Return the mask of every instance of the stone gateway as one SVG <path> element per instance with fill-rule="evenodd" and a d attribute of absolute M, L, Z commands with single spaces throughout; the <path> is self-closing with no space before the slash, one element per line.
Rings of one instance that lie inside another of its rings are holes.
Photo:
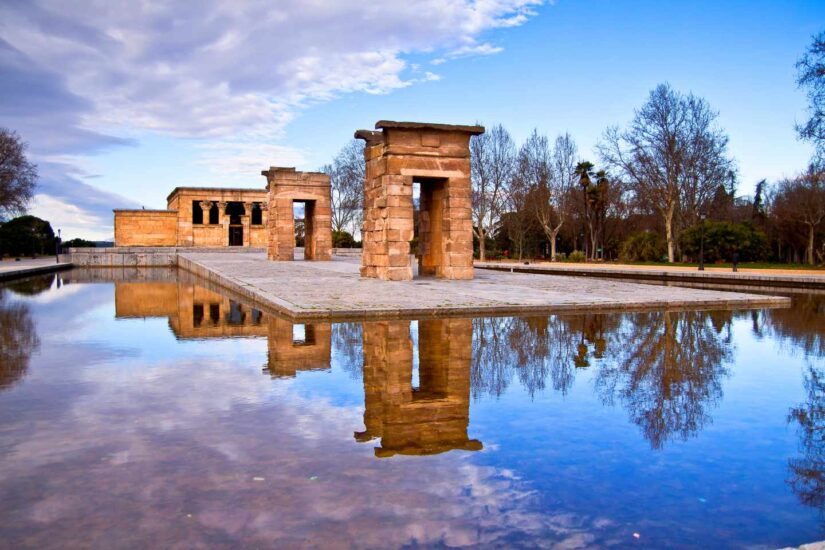
<path fill-rule="evenodd" d="M 269 232 L 268 255 L 269 260 L 291 261 L 294 255 L 295 241 L 294 203 L 303 203 L 304 207 L 305 260 L 331 260 L 332 245 L 331 222 L 331 195 L 330 178 L 328 174 L 317 172 L 300 172 L 292 168 L 273 167 L 261 173 L 267 178 L 267 186 L 269 194 Z"/>
<path fill-rule="evenodd" d="M 366 169 L 364 221 L 362 228 L 363 246 L 361 268 L 361 276 L 386 280 L 408 280 L 414 278 L 411 263 L 411 241 L 417 237 L 418 274 L 447 279 L 473 279 L 473 271 L 470 155 L 469 142 L 471 137 L 484 133 L 484 127 L 423 123 L 380 121 L 375 126 L 378 131 L 358 130 L 355 137 L 366 141 L 365 154 Z M 414 184 L 418 184 L 420 190 L 417 226 L 417 236 L 414 217 Z"/>

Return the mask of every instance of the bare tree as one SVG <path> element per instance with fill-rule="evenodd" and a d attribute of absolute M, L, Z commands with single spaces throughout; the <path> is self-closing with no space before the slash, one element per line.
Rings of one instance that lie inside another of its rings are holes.
<path fill-rule="evenodd" d="M 631 187 L 636 196 L 652 204 L 664 222 L 669 262 L 675 262 L 677 228 L 674 223 L 676 214 L 682 212 L 682 219 L 698 216 L 698 209 L 720 184 L 728 181 L 733 170 L 733 161 L 727 155 L 728 138 L 715 124 L 717 116 L 706 101 L 691 94 L 685 95 L 675 91 L 667 84 L 661 84 L 651 92 L 647 102 L 637 111 L 629 127 L 623 131 L 616 127 L 609 128 L 597 148 L 604 163 Z"/>
<path fill-rule="evenodd" d="M 797 83 L 799 87 L 806 88 L 809 102 L 810 119 L 804 124 L 797 125 L 796 129 L 801 138 L 811 142 L 816 148 L 817 160 L 821 163 L 825 162 L 825 31 L 814 36 L 811 44 L 806 52 L 796 65 L 798 72 Z"/>
<path fill-rule="evenodd" d="M 778 220 L 790 221 L 803 227 L 807 233 L 806 262 L 812 266 L 815 262 L 815 242 L 816 234 L 825 220 L 825 173 L 815 170 L 813 168 L 807 173 L 795 178 L 779 182 L 773 198 L 772 213 Z"/>
<path fill-rule="evenodd" d="M 344 146 L 335 157 L 332 164 L 325 165 L 321 170 L 330 175 L 331 191 L 331 219 L 333 231 L 342 231 L 353 230 L 360 225 L 361 218 L 363 214 L 363 202 L 365 178 L 364 141 L 353 139 Z"/>
<path fill-rule="evenodd" d="M 506 231 L 511 243 L 515 248 L 515 256 L 519 261 L 523 258 L 528 236 L 536 229 L 534 212 L 530 205 L 535 202 L 533 191 L 537 188 L 532 184 L 529 165 L 531 153 L 526 150 L 527 143 L 519 149 L 515 164 L 515 170 L 505 186 L 504 199 L 505 208 L 501 216 L 501 227 Z"/>
<path fill-rule="evenodd" d="M 529 185 L 533 190 L 531 194 L 532 206 L 536 219 L 551 245 L 551 262 L 556 260 L 557 237 L 565 221 L 568 192 L 572 187 L 575 180 L 575 171 L 577 151 L 575 143 L 569 134 L 558 135 L 551 151 L 547 138 L 534 130 L 520 150 L 519 170 L 523 171 Z"/>
<path fill-rule="evenodd" d="M 37 177 L 37 166 L 28 161 L 25 154 L 27 146 L 16 132 L 0 127 L 0 219 L 24 212 L 34 193 Z"/>
<path fill-rule="evenodd" d="M 472 185 L 473 231 L 479 242 L 479 257 L 483 262 L 486 258 L 485 241 L 488 235 L 492 234 L 500 219 L 505 200 L 505 192 L 513 174 L 515 158 L 515 145 L 508 131 L 499 123 L 483 134 L 473 137 L 470 144 L 472 167 Z"/>

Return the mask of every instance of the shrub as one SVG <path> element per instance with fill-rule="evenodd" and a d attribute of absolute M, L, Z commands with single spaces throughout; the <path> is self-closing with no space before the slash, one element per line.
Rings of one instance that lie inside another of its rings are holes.
<path fill-rule="evenodd" d="M 63 248 L 93 248 L 96 246 L 95 242 L 79 238 L 75 238 L 63 242 L 62 245 Z"/>
<path fill-rule="evenodd" d="M 333 231 L 332 236 L 333 248 L 352 248 L 356 247 L 357 242 L 352 235 L 352 234 L 346 231 Z"/>
<path fill-rule="evenodd" d="M 586 261 L 586 257 L 584 252 L 577 250 L 573 250 L 567 257 L 567 261 L 577 263 L 581 263 Z"/>
<path fill-rule="evenodd" d="M 765 259 L 768 252 L 767 237 L 750 223 L 739 223 L 708 221 L 704 223 L 704 258 L 706 262 L 732 261 L 734 253 L 738 253 L 738 261 L 759 261 Z M 702 232 L 700 224 L 684 230 L 680 237 L 680 242 L 683 252 L 694 259 L 698 260 L 700 249 Z"/>
<path fill-rule="evenodd" d="M 620 250 L 620 259 L 624 261 L 659 261 L 665 254 L 665 242 L 660 236 L 653 232 L 649 231 L 644 231 L 630 235 L 622 244 Z"/>

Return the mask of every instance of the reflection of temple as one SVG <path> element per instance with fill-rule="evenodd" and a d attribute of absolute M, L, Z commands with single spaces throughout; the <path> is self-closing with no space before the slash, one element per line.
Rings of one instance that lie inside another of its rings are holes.
<path fill-rule="evenodd" d="M 396 454 L 418 455 L 435 454 L 455 449 L 468 450 L 481 450 L 482 443 L 468 438 L 470 386 L 470 371 L 472 347 L 472 321 L 467 319 L 418 320 L 419 387 L 413 387 L 413 359 L 414 353 L 409 321 L 396 321 L 365 323 L 363 330 L 365 405 L 364 422 L 367 430 L 354 434 L 359 442 L 381 437 L 381 446 L 375 449 L 376 456 L 384 457 Z"/>
<path fill-rule="evenodd" d="M 471 319 L 418 320 L 418 383 L 414 385 L 414 348 L 410 321 L 371 322 L 363 325 L 363 372 L 365 395 L 364 432 L 355 433 L 358 442 L 381 438 L 381 445 L 374 451 L 377 456 L 437 454 L 451 450 L 481 450 L 482 443 L 468 438 L 471 357 L 473 328 Z M 273 377 L 293 377 L 301 371 L 330 369 L 332 326 L 329 322 L 298 323 L 264 314 L 259 310 L 189 282 L 145 281 L 141 282 L 116 282 L 115 287 L 116 318 L 167 317 L 171 328 L 178 339 L 265 336 L 268 340 L 268 358 L 264 371 Z"/>
<path fill-rule="evenodd" d="M 178 339 L 243 337 L 255 336 L 268 338 L 268 361 L 264 370 L 274 377 L 292 377 L 299 371 L 330 369 L 331 327 L 330 323 L 294 324 L 290 321 L 265 315 L 259 310 L 197 285 L 189 283 L 165 282 L 116 282 L 115 287 L 116 318 L 142 317 L 167 317 L 171 328 Z"/>
<path fill-rule="evenodd" d="M 170 328 L 179 339 L 258 336 L 267 336 L 268 327 L 261 311 L 196 285 L 179 282 L 116 282 L 115 287 L 115 296 L 116 318 L 141 317 L 168 317 Z"/>
<path fill-rule="evenodd" d="M 331 354 L 331 323 L 321 323 L 295 324 L 288 320 L 271 318 L 269 322 L 268 359 L 266 371 L 273 377 L 294 377 L 298 371 L 315 370 L 326 370 L 330 368 Z"/>

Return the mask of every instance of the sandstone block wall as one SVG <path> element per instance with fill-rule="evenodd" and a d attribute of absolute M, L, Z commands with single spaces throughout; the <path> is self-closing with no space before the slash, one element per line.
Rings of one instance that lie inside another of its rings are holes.
<path fill-rule="evenodd" d="M 421 192 L 419 213 L 418 250 L 419 273 L 449 279 L 471 279 L 473 275 L 472 224 L 469 139 L 485 131 L 483 127 L 380 121 L 375 126 L 382 131 L 357 131 L 355 137 L 366 140 L 365 155 L 366 168 L 364 221 L 362 228 L 363 249 L 361 275 L 388 280 L 409 280 L 413 272 L 410 262 L 410 244 L 415 232 L 413 217 L 413 183 L 419 183 Z"/>
<path fill-rule="evenodd" d="M 176 211 L 160 210 L 114 210 L 114 221 L 115 245 L 119 247 L 124 246 L 152 247 L 169 246 L 175 246 L 177 242 L 178 214 Z"/>

